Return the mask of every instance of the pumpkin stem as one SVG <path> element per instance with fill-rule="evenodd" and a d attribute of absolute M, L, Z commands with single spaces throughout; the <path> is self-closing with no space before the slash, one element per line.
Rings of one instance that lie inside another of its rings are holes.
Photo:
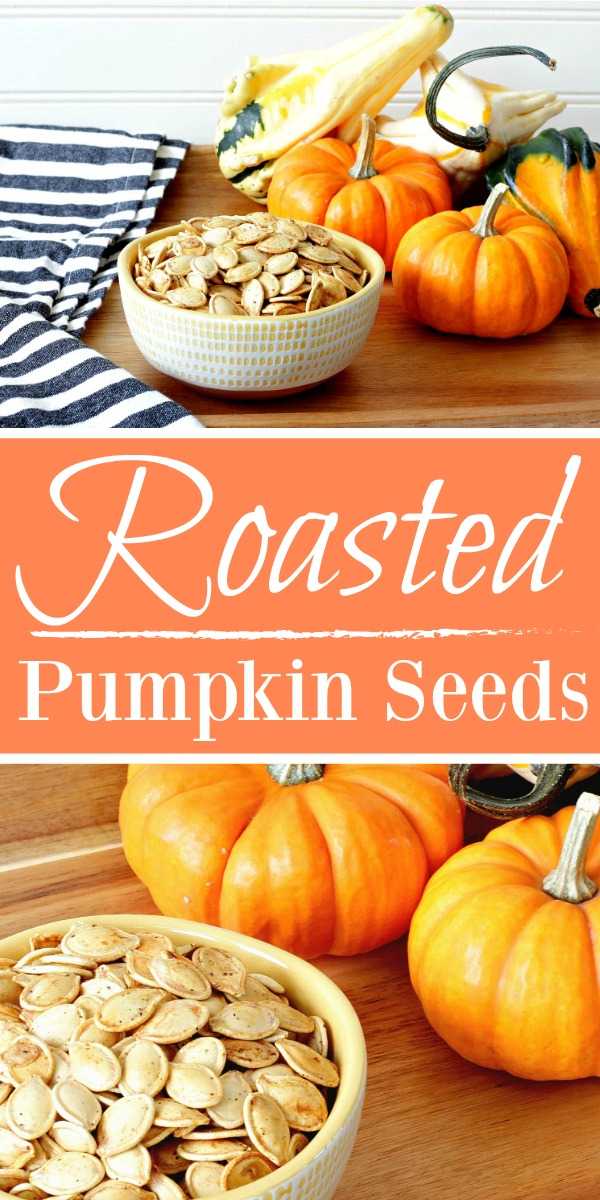
<path fill-rule="evenodd" d="M 497 183 L 489 195 L 478 220 L 472 228 L 471 232 L 483 239 L 499 234 L 495 227 L 495 218 L 507 192 L 509 191 L 508 185 L 501 183 Z"/>
<path fill-rule="evenodd" d="M 458 796 L 471 809 L 485 816 L 503 820 L 530 815 L 545 810 L 552 799 L 563 791 L 573 770 L 573 766 L 566 764 L 546 764 L 536 768 L 533 789 L 524 796 L 514 797 L 503 797 L 484 792 L 480 787 L 473 786 L 470 780 L 473 769 L 473 764 L 452 764 L 449 770 L 449 783 Z"/>
<path fill-rule="evenodd" d="M 308 783 L 319 780 L 324 775 L 324 766 L 319 764 L 287 764 L 268 764 L 266 769 L 271 778 L 282 786 L 291 786 Z"/>
<path fill-rule="evenodd" d="M 376 138 L 376 127 L 375 122 L 369 114 L 362 114 L 361 129 L 357 147 L 355 163 L 349 171 L 349 175 L 356 180 L 363 180 L 375 177 L 378 173 L 372 162 Z"/>
<path fill-rule="evenodd" d="M 471 127 L 463 134 L 448 128 L 442 124 L 437 115 L 437 103 L 440 92 L 444 84 L 456 70 L 469 63 L 486 58 L 519 55 L 530 55 L 552 70 L 556 69 L 556 61 L 543 52 L 531 47 L 518 45 L 512 46 L 487 47 L 462 54 L 447 63 L 438 74 L 428 92 L 425 111 L 427 120 L 435 132 L 446 141 L 465 149 L 482 152 L 486 149 L 490 140 L 490 133 L 486 126 Z"/>
<path fill-rule="evenodd" d="M 585 861 L 588 847 L 600 814 L 600 797 L 584 791 L 577 802 L 565 839 L 557 867 L 546 876 L 542 885 L 544 892 L 556 899 L 576 904 L 589 900 L 595 896 L 598 890 L 596 883 L 585 873 Z"/>

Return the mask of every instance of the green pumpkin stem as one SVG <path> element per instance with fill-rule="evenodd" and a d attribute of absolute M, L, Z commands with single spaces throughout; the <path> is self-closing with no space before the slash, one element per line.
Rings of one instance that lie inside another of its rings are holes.
<path fill-rule="evenodd" d="M 376 138 L 376 126 L 372 116 L 363 113 L 361 121 L 361 129 L 356 154 L 356 161 L 348 173 L 354 180 L 365 180 L 375 177 L 378 173 L 372 163 Z"/>
<path fill-rule="evenodd" d="M 471 782 L 473 764 L 452 764 L 449 770 L 449 783 L 462 801 L 471 809 L 485 816 L 498 820 L 504 820 L 531 815 L 545 810 L 556 797 L 562 793 L 574 768 L 567 764 L 545 764 L 536 773 L 534 785 L 527 795 L 515 797 L 502 797 L 487 793 Z"/>
<path fill-rule="evenodd" d="M 507 185 L 502 183 L 497 183 L 491 192 L 476 223 L 472 228 L 471 232 L 483 239 L 497 235 L 498 232 L 495 227 L 495 219 L 498 211 L 509 189 Z"/>
<path fill-rule="evenodd" d="M 266 769 L 270 777 L 281 786 L 294 786 L 319 780 L 324 774 L 324 766 L 319 764 L 283 764 L 268 764 Z"/>
<path fill-rule="evenodd" d="M 585 863 L 588 847 L 600 814 L 600 796 L 585 792 L 579 798 L 566 835 L 557 867 L 544 878 L 542 885 L 544 892 L 556 899 L 575 904 L 582 903 L 593 898 L 598 892 L 597 884 L 585 873 Z"/>
<path fill-rule="evenodd" d="M 488 128 L 484 125 L 468 129 L 464 135 L 448 128 L 439 120 L 437 113 L 437 103 L 441 89 L 445 83 L 456 70 L 470 63 L 487 58 L 521 55 L 532 56 L 552 70 L 556 70 L 556 61 L 543 52 L 531 47 L 518 45 L 508 46 L 489 47 L 467 52 L 458 56 L 446 64 L 438 74 L 427 94 L 425 113 L 428 121 L 433 130 L 446 141 L 460 147 L 482 153 L 489 144 L 490 136 Z"/>

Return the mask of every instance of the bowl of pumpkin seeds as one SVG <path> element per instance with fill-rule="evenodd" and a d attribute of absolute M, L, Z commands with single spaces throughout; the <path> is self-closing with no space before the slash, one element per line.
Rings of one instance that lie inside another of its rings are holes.
<path fill-rule="evenodd" d="M 351 237 L 313 224 L 281 218 L 262 211 L 243 216 L 228 215 L 190 218 L 131 242 L 119 257 L 119 278 L 124 312 L 133 339 L 149 363 L 162 372 L 200 388 L 249 396 L 298 391 L 312 386 L 346 368 L 362 347 L 375 320 L 385 273 L 383 260 L 373 249 Z"/>
<path fill-rule="evenodd" d="M 360 1023 L 346 996 L 323 973 L 299 958 L 242 935 L 186 921 L 141 915 L 75 918 L 38 927 L 0 941 L 0 1195 L 39 1200 L 203 1200 L 234 1190 L 241 1200 L 285 1196 L 287 1200 L 331 1200 L 351 1153 L 361 1113 L 366 1073 L 366 1054 Z"/>

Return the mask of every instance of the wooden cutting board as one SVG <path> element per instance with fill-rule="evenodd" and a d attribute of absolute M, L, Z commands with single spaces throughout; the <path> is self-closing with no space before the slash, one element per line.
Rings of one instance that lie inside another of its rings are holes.
<path fill-rule="evenodd" d="M 586 426 L 600 423 L 600 327 L 593 321 L 565 315 L 547 330 L 531 338 L 497 342 L 446 336 L 418 326 L 400 316 L 388 281 L 374 329 L 364 350 L 344 372 L 314 389 L 291 397 L 248 401 L 206 395 L 181 382 L 166 377 L 145 362 L 130 336 L 123 315 L 116 282 L 99 312 L 90 322 L 83 340 L 151 386 L 184 404 L 208 425 L 229 427 L 352 426 Z M 159 210 L 157 226 L 175 223 L 183 217 L 251 211 L 253 207 L 219 173 L 212 147 L 192 147 Z"/>
<path fill-rule="evenodd" d="M 343 988 L 356 1008 L 365 1029 L 369 1056 L 369 1082 L 365 1114 L 354 1153 L 337 1200 L 360 1196 L 368 1200 L 497 1200 L 576 1200 L 597 1194 L 600 1171 L 600 1144 L 597 1137 L 600 1081 L 539 1086 L 473 1067 L 451 1052 L 427 1026 L 411 988 L 407 972 L 405 946 L 403 942 L 355 959 L 326 959 L 317 964 Z M 122 766 L 0 766 L 0 810 L 3 820 L 0 854 L 0 937 L 36 923 L 95 913 L 156 911 L 147 892 L 131 874 L 120 849 L 116 812 L 124 775 Z"/>

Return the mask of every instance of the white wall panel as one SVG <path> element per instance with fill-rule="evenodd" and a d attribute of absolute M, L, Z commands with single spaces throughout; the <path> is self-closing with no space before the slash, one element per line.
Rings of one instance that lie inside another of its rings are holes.
<path fill-rule="evenodd" d="M 92 4 L 77 0 L 6 3 L 0 0 L 0 122 L 80 123 L 164 132 L 198 142 L 211 140 L 223 81 L 241 66 L 247 53 L 273 54 L 327 44 L 393 18 L 412 5 L 381 0 L 368 4 L 345 0 L 238 0 L 234 2 L 126 0 Z M 457 53 L 469 48 L 501 42 L 520 42 L 538 46 L 559 59 L 559 69 L 553 77 L 535 62 L 521 58 L 483 64 L 481 71 L 497 81 L 528 87 L 552 87 L 564 94 L 570 105 L 561 123 L 582 124 L 600 138 L 600 6 L 596 0 L 461 0 L 451 7 L 457 25 L 447 51 Z M 417 81 L 413 78 L 390 109 L 398 113 L 411 108 L 417 93 Z"/>

